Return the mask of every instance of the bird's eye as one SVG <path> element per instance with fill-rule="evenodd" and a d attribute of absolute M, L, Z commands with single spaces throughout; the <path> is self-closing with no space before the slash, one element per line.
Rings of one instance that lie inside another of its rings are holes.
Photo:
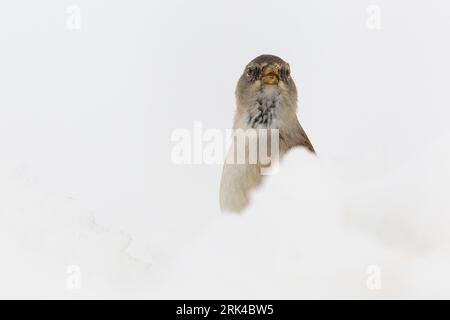
<path fill-rule="evenodd" d="M 283 66 L 280 71 L 281 79 L 285 81 L 289 81 L 290 79 L 290 70 L 288 66 Z"/>
<path fill-rule="evenodd" d="M 260 69 L 258 66 L 251 66 L 247 68 L 245 73 L 246 73 L 247 78 L 249 78 L 249 80 L 254 81 L 259 78 L 261 70 Z"/>
<path fill-rule="evenodd" d="M 285 72 L 286 78 L 289 78 L 290 74 L 290 70 L 288 66 L 286 69 L 285 67 Z"/>
<path fill-rule="evenodd" d="M 246 73 L 248 77 L 252 77 L 254 73 L 254 71 L 255 71 L 253 67 L 249 67 L 248 69 L 247 67 L 247 71 Z"/>

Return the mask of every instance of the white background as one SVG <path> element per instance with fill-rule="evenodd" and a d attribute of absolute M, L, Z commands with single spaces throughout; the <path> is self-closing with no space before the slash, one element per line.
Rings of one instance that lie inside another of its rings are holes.
<path fill-rule="evenodd" d="M 448 199 L 449 159 L 449 47 L 450 7 L 447 1 L 330 1 L 91 1 L 18 1 L 3 2 L 0 7 L 0 298 L 118 298 L 349 298 L 450 297 L 448 242 L 450 206 Z M 217 205 L 221 165 L 175 165 L 171 160 L 171 132 L 181 127 L 192 131 L 194 121 L 200 120 L 204 128 L 228 129 L 232 125 L 235 85 L 246 64 L 261 53 L 275 54 L 289 62 L 299 91 L 299 118 L 320 156 L 314 159 L 301 150 L 288 156 L 278 175 L 270 177 L 254 197 L 254 205 L 241 216 L 222 216 Z M 381 28 L 375 31 L 367 26 L 369 4 L 381 8 Z M 81 8 L 81 28 L 73 30 L 67 27 L 70 5 Z M 367 284 L 371 264 L 381 270 L 381 287 L 374 291 Z M 81 287 L 70 290 L 68 268 L 71 264 L 80 267 Z"/>

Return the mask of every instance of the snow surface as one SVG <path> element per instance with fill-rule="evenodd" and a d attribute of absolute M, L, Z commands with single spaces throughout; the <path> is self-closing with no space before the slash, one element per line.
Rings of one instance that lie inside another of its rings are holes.
<path fill-rule="evenodd" d="M 330 1 L 221 1 L 78 1 L 68 3 L 45 0 L 37 2 L 23 0 L 0 4 L 1 57 L 0 62 L 0 279 L 0 298 L 419 298 L 450 298 L 449 256 L 450 204 L 448 195 L 450 175 L 449 118 L 450 48 L 445 31 L 450 29 L 449 4 L 445 1 Z M 241 215 L 222 215 L 217 205 L 221 165 L 175 165 L 171 160 L 171 132 L 182 127 L 192 131 L 194 121 L 202 121 L 203 127 L 224 130 L 231 126 L 234 109 L 234 86 L 246 63 L 261 53 L 277 54 L 289 62 L 299 91 L 299 118 L 318 153 L 318 158 L 297 149 L 284 158 L 278 174 L 269 177 L 253 197 L 253 204 Z M 67 6 L 75 4 L 81 8 L 81 30 L 66 29 Z M 381 10 L 381 30 L 371 30 L 366 27 L 368 5 L 378 5 Z M 67 287 L 69 266 L 79 266 L 82 286 L 74 291 Z M 367 285 L 372 265 L 381 270 L 381 288 L 372 291 Z"/>

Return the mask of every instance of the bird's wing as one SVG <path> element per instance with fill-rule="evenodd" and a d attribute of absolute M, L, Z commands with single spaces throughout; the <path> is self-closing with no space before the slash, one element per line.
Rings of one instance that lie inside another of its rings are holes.
<path fill-rule="evenodd" d="M 281 134 L 280 138 L 283 140 L 287 147 L 287 150 L 297 146 L 304 146 L 310 151 L 315 154 L 314 148 L 307 135 L 300 124 L 296 118 L 295 123 L 287 130 L 283 130 L 284 132 L 279 134 Z"/>
<path fill-rule="evenodd" d="M 311 152 L 315 154 L 316 153 L 313 146 L 308 137 L 303 129 L 302 130 L 301 135 L 303 139 L 302 145 L 303 145 L 308 148 Z"/>

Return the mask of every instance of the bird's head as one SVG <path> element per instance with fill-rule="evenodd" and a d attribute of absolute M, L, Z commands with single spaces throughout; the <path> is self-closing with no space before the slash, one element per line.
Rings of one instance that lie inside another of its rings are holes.
<path fill-rule="evenodd" d="M 259 97 L 267 95 L 278 95 L 286 102 L 292 105 L 296 105 L 297 97 L 297 92 L 295 84 L 291 77 L 289 64 L 279 57 L 272 55 L 260 55 L 247 64 L 238 82 L 236 90 L 236 96 L 238 101 L 238 105 L 244 106 L 250 104 Z"/>

